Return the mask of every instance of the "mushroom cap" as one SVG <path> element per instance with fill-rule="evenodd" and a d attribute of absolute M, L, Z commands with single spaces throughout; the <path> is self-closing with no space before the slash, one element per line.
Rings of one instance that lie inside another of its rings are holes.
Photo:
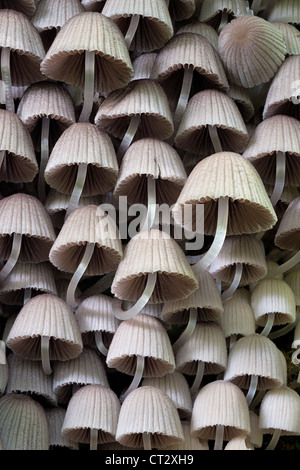
<path fill-rule="evenodd" d="M 287 47 L 287 51 L 288 55 L 296 55 L 300 53 L 300 42 L 299 33 L 297 28 L 291 24 L 284 22 L 281 20 L 277 21 L 271 21 L 271 24 L 280 30 L 282 34 Z"/>
<path fill-rule="evenodd" d="M 248 88 L 268 82 L 273 77 L 284 60 L 287 50 L 282 33 L 269 22 L 257 16 L 245 15 L 234 19 L 224 27 L 219 36 L 218 45 L 219 53 L 229 80 L 234 84 Z"/>
<path fill-rule="evenodd" d="M 300 55 L 294 55 L 286 58 L 279 68 L 271 82 L 265 101 L 262 116 L 264 120 L 269 118 L 277 114 L 293 116 L 291 117 L 300 118 L 299 109 L 299 85 L 300 63 Z"/>
<path fill-rule="evenodd" d="M 184 434 L 184 441 L 176 444 L 172 444 L 168 446 L 165 450 L 174 450 L 172 451 L 179 450 L 183 451 L 188 450 L 193 450 L 197 451 L 201 450 L 209 450 L 209 445 L 207 440 L 203 439 L 199 439 L 191 435 L 191 428 L 190 421 L 184 421 L 182 420 L 181 422 L 183 434 Z"/>
<path fill-rule="evenodd" d="M 163 449 L 169 445 L 183 441 L 184 437 L 178 412 L 175 405 L 170 397 L 164 391 L 152 386 L 144 386 L 136 389 L 126 396 L 121 408 L 117 427 L 116 440 L 123 445 L 131 447 L 143 448 L 142 435 L 146 432 L 151 434 L 152 448 Z"/>
<path fill-rule="evenodd" d="M 249 410 L 244 393 L 237 385 L 225 380 L 216 380 L 203 386 L 200 390 L 195 400 L 193 410 L 191 421 L 191 432 L 192 436 L 202 439 L 215 439 L 216 432 L 216 428 L 219 424 L 224 426 L 224 440 L 228 441 L 235 437 L 245 435 L 249 435 L 250 431 L 250 425 Z"/>
<path fill-rule="evenodd" d="M 71 194 L 75 185 L 78 167 L 79 164 L 87 164 L 87 174 L 82 192 L 82 197 L 99 195 L 105 193 L 113 188 L 117 180 L 118 170 L 118 164 L 115 151 L 110 136 L 92 123 L 82 122 L 76 122 L 67 128 L 62 134 L 56 142 L 49 157 L 45 171 L 45 181 L 52 188 L 62 193 Z"/>
<path fill-rule="evenodd" d="M 7 259 L 11 251 L 12 237 L 13 233 L 22 234 L 22 242 L 21 249 L 18 261 L 23 262 L 32 262 L 36 263 L 48 260 L 50 250 L 56 237 L 50 218 L 43 205 L 36 197 L 23 193 L 16 193 L 0 200 L 0 224 L 1 228 L 0 245 L 1 259 Z"/>
<path fill-rule="evenodd" d="M 298 24 L 300 23 L 300 11 L 299 4 L 297 0 L 281 0 L 280 2 L 276 2 L 271 11 L 268 17 L 268 21 L 272 22 L 273 21 L 282 21 L 287 23 Z"/>
<path fill-rule="evenodd" d="M 290 250 L 298 251 L 300 248 L 300 239 L 299 235 L 300 223 L 299 209 L 300 205 L 300 195 L 290 202 L 281 220 L 274 239 L 275 245 L 283 249 Z"/>
<path fill-rule="evenodd" d="M 25 359 L 36 360 L 41 360 L 41 336 L 47 336 L 50 338 L 49 353 L 50 360 L 56 360 L 65 361 L 78 356 L 82 350 L 83 346 L 82 341 L 77 322 L 72 311 L 65 301 L 53 294 L 41 294 L 32 298 L 22 307 L 15 320 L 9 332 L 7 339 L 7 346 L 16 354 L 21 356 Z"/>
<path fill-rule="evenodd" d="M 54 407 L 45 409 L 46 416 L 48 424 L 49 430 L 49 449 L 66 448 L 72 450 L 79 450 L 79 444 L 69 439 L 65 438 L 61 435 L 61 431 L 66 412 L 65 408 L 58 406 Z"/>
<path fill-rule="evenodd" d="M 95 52 L 95 79 L 94 90 L 103 93 L 109 93 L 113 90 L 126 86 L 133 75 L 133 70 L 132 65 L 123 35 L 119 29 L 111 20 L 101 13 L 85 11 L 70 18 L 62 27 L 47 52 L 44 59 L 41 64 L 41 70 L 47 77 L 57 81 L 62 81 L 80 88 L 84 88 L 84 51 Z"/>
<path fill-rule="evenodd" d="M 98 442 L 105 443 L 114 441 L 116 432 L 120 409 L 120 403 L 115 393 L 109 387 L 93 384 L 80 387 L 73 395 L 68 404 L 65 417 L 61 431 L 63 436 L 80 443 L 89 443 L 91 429 L 98 429 Z"/>
<path fill-rule="evenodd" d="M 168 8 L 163 0 L 153 0 L 150 2 L 142 2 L 139 0 L 106 0 L 102 12 L 106 16 L 114 21 L 125 37 L 132 15 L 140 15 L 138 27 L 129 48 L 130 51 L 149 52 L 159 49 L 172 37 L 174 32 L 172 22 Z"/>
<path fill-rule="evenodd" d="M 194 21 L 190 21 L 186 24 L 181 25 L 175 34 L 179 34 L 187 32 L 196 33 L 201 35 L 205 37 L 212 45 L 217 52 L 218 48 L 218 34 L 215 29 L 211 26 L 198 20 L 192 20 Z"/>
<path fill-rule="evenodd" d="M 225 338 L 230 338 L 231 336 L 235 336 L 238 338 L 241 336 L 245 336 L 250 334 L 254 334 L 256 329 L 256 325 L 253 310 L 250 304 L 239 296 L 239 292 L 235 291 L 232 297 L 227 300 L 223 302 L 224 311 L 222 317 L 220 321 L 220 326 L 224 332 Z"/>
<path fill-rule="evenodd" d="M 255 333 L 239 338 L 232 347 L 228 355 L 228 362 L 226 371 L 224 373 L 224 380 L 232 382 L 241 389 L 248 389 L 250 384 L 251 376 L 257 375 L 258 379 L 257 390 L 264 390 L 280 386 L 286 383 L 286 378 L 287 372 L 286 363 L 282 353 L 275 344 L 275 343 L 268 338 L 258 333 Z"/>
<path fill-rule="evenodd" d="M 36 10 L 34 14 L 31 19 L 32 22 L 39 32 L 50 29 L 55 28 L 59 28 L 63 26 L 68 19 L 86 10 L 79 0 L 52 0 L 50 4 L 47 0 L 39 0 Z"/>
<path fill-rule="evenodd" d="M 11 9 L 22 12 L 23 13 L 29 17 L 32 17 L 36 10 L 36 4 L 37 4 L 36 0 L 1 0 L 0 7 L 2 9 Z"/>
<path fill-rule="evenodd" d="M 261 179 L 252 164 L 239 154 L 231 152 L 219 152 L 203 159 L 196 165 L 190 174 L 172 211 L 175 222 L 180 224 L 184 205 L 204 204 L 204 232 L 211 235 L 215 233 L 217 218 L 217 200 L 221 197 L 229 197 L 229 217 L 227 231 L 227 235 L 236 235 L 248 233 L 254 233 L 268 229 L 275 225 L 277 218 Z"/>
<path fill-rule="evenodd" d="M 214 153 L 214 147 L 208 133 L 208 126 L 213 126 L 217 128 L 220 141 L 223 151 L 241 152 L 248 141 L 248 132 L 240 112 L 234 100 L 225 93 L 221 91 L 213 89 L 208 89 L 199 92 L 192 97 L 188 103 L 181 120 L 178 130 L 174 139 L 175 145 L 181 149 L 194 154 L 201 154 L 207 156 Z"/>
<path fill-rule="evenodd" d="M 9 9 L 0 9 L 0 44 L 2 48 L 6 47 L 10 49 L 11 53 L 11 84 L 17 86 L 24 86 L 45 79 L 40 70 L 40 66 L 45 54 L 44 46 L 37 30 L 33 25 L 29 18 L 25 14 L 15 10 L 14 11 L 10 5 Z"/>
<path fill-rule="evenodd" d="M 299 266 L 296 270 L 286 274 L 284 278 L 284 280 L 291 288 L 294 294 L 295 298 L 296 307 L 300 305 L 300 269 Z"/>
<path fill-rule="evenodd" d="M 173 21 L 178 21 L 190 19 L 195 12 L 196 8 L 195 0 L 171 0 L 169 3 L 169 9 L 170 15 Z"/>
<path fill-rule="evenodd" d="M 229 96 L 233 99 L 239 110 L 243 118 L 245 123 L 248 123 L 254 115 L 255 110 L 253 102 L 248 89 L 238 86 L 234 84 L 230 84 L 228 92 Z M 249 129 L 248 132 L 249 136 Z"/>
<path fill-rule="evenodd" d="M 143 53 L 136 57 L 132 62 L 134 72 L 134 76 L 131 80 L 146 79 L 150 79 L 151 77 L 152 69 L 158 53 L 156 52 L 149 52 L 147 53 Z"/>
<path fill-rule="evenodd" d="M 234 278 L 237 263 L 242 263 L 242 275 L 239 286 L 243 287 L 264 277 L 267 273 L 267 268 L 265 256 L 265 250 L 263 242 L 254 235 L 248 234 L 243 235 L 233 235 L 225 238 L 223 245 L 218 255 L 213 261 L 209 268 L 210 273 L 212 274 L 214 278 L 227 284 L 231 284 Z"/>
<path fill-rule="evenodd" d="M 239 16 L 242 16 L 248 14 L 245 2 L 242 0 L 203 0 L 202 2 L 199 19 L 202 23 L 203 22 L 207 23 L 217 30 L 221 22 L 221 17 L 223 11 L 227 13 L 229 17 L 229 21 Z"/>
<path fill-rule="evenodd" d="M 20 118 L 14 113 L 8 110 L 0 109 L 0 152 L 5 151 L 4 159 L 1 165 L 0 172 L 0 177 L 1 181 L 17 183 L 21 182 L 24 183 L 33 181 L 39 170 L 37 161 L 30 133 Z"/>
<path fill-rule="evenodd" d="M 96 294 L 88 297 L 81 301 L 77 308 L 75 313 L 80 331 L 83 337 L 89 333 L 99 331 L 113 334 L 117 331 L 120 321 L 114 316 L 112 306 L 112 297 L 102 294 Z"/>
<path fill-rule="evenodd" d="M 175 371 L 175 359 L 171 343 L 168 335 L 164 327 L 160 321 L 154 317 L 146 314 L 138 314 L 129 320 L 122 321 L 118 327 L 113 337 L 107 353 L 106 361 L 108 368 L 114 368 L 126 374 L 131 375 L 135 375 L 137 356 L 142 356 L 145 361 L 143 373 L 143 377 L 160 377 Z"/>
<path fill-rule="evenodd" d="M 300 181 L 300 122 L 295 118 L 290 116 L 278 114 L 266 119 L 258 124 L 250 138 L 248 143 L 242 155 L 249 160 L 254 166 L 260 175 L 265 184 L 275 184 L 276 170 L 276 152 L 284 152 L 286 156 L 286 166 L 285 185 L 298 186 Z"/>
<path fill-rule="evenodd" d="M 49 254 L 49 258 L 52 264 L 60 270 L 70 273 L 75 272 L 81 260 L 87 244 L 91 242 L 95 244 L 94 252 L 89 264 L 85 272 L 88 275 L 99 275 L 114 271 L 117 267 L 122 257 L 122 248 L 118 230 L 112 218 L 104 212 L 101 208 L 94 205 L 86 205 L 78 208 L 69 215 L 59 233 L 55 243 L 53 245 Z"/>
<path fill-rule="evenodd" d="M 180 247 L 175 240 L 170 237 L 167 233 L 156 229 L 150 229 L 152 230 L 140 232 L 131 238 L 124 251 L 124 256 L 117 269 L 111 288 L 111 292 L 120 299 L 135 301 L 139 299 L 145 289 L 148 273 L 152 273 L 157 272 L 157 281 L 152 295 L 150 299 L 150 303 L 160 303 L 187 297 L 198 288 L 198 282 Z"/>
<path fill-rule="evenodd" d="M 135 141 L 144 137 L 151 137 L 163 140 L 168 139 L 173 134 L 174 128 L 172 115 L 166 94 L 160 84 L 150 79 L 140 79 L 131 81 L 127 86 L 112 93 L 101 103 L 96 114 L 94 121 L 96 125 L 113 136 L 120 139 L 124 136 L 130 122 L 130 119 L 134 116 L 140 116 L 141 122 L 135 136 Z"/>
<path fill-rule="evenodd" d="M 125 153 L 123 157 L 117 182 L 114 191 L 114 197 L 127 196 L 129 203 L 139 203 L 147 205 L 147 178 L 155 179 L 157 204 L 174 204 L 178 197 L 187 177 L 182 161 L 176 150 L 168 143 L 157 139 L 149 138 L 145 138 L 132 143 Z"/>
<path fill-rule="evenodd" d="M 47 420 L 43 406 L 34 399 L 26 395 L 18 393 L 9 393 L 0 398 L 0 432 L 3 449 L 8 450 L 19 450 L 23 451 L 28 450 L 49 450 L 49 433 Z"/>
<path fill-rule="evenodd" d="M 269 314 L 275 313 L 274 322 L 275 325 L 280 325 L 288 323 L 293 323 L 296 319 L 296 307 L 294 294 L 290 286 L 283 280 L 274 278 L 273 278 L 268 279 L 263 279 L 258 282 L 253 289 L 251 295 L 251 304 L 257 324 L 263 326 L 266 324 Z"/>

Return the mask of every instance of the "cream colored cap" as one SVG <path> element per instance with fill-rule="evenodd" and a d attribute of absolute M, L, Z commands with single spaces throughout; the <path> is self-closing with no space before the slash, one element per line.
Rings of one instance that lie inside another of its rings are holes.
<path fill-rule="evenodd" d="M 139 314 L 128 320 L 122 321 L 113 337 L 107 353 L 106 361 L 107 367 L 115 369 L 129 375 L 135 375 L 137 356 L 142 356 L 145 360 L 143 372 L 143 377 L 161 377 L 166 374 L 174 372 L 175 368 L 175 359 L 171 343 L 168 335 L 164 327 L 160 321 L 154 317 L 146 314 Z"/>
<path fill-rule="evenodd" d="M 115 437 L 120 409 L 120 404 L 117 396 L 110 388 L 99 385 L 85 385 L 77 390 L 69 401 L 61 432 L 63 437 L 68 438 L 76 442 L 83 443 L 89 443 L 91 430 L 98 429 L 98 443 L 113 442 Z"/>
<path fill-rule="evenodd" d="M 224 450 L 228 450 L 231 451 L 236 450 L 241 451 L 250 450 L 254 450 L 254 446 L 250 443 L 249 437 L 243 437 L 237 437 L 233 438 L 228 442 L 224 448 Z"/>
<path fill-rule="evenodd" d="M 223 302 L 224 311 L 220 323 L 220 325 L 224 332 L 225 338 L 229 338 L 236 335 L 237 337 L 244 336 L 255 333 L 256 327 L 255 319 L 253 311 L 251 305 L 246 301 L 240 298 L 235 295 Z"/>
<path fill-rule="evenodd" d="M 281 0 L 280 2 L 276 2 L 271 11 L 268 17 L 268 21 L 283 21 L 287 23 L 291 23 L 296 24 L 300 23 L 300 11 L 299 4 L 297 0 Z"/>
<path fill-rule="evenodd" d="M 133 390 L 125 399 L 121 407 L 116 436 L 116 440 L 125 446 L 143 448 L 143 440 L 142 442 L 143 433 L 149 433 L 151 438 L 152 448 L 163 449 L 169 445 L 183 441 L 184 437 L 178 412 L 175 405 L 172 400 L 166 393 L 159 389 L 151 386 L 144 386 Z"/>
<path fill-rule="evenodd" d="M 287 47 L 287 51 L 289 55 L 298 55 L 300 52 L 300 41 L 298 29 L 293 25 L 285 22 L 280 19 L 278 20 L 280 21 L 271 21 L 271 24 L 281 31 L 282 34 Z"/>
<path fill-rule="evenodd" d="M 49 4 L 48 0 L 39 0 L 37 6 L 35 13 L 32 17 L 31 20 L 33 24 L 37 29 L 40 32 L 51 29 L 56 28 L 58 29 L 62 27 L 68 19 L 80 13 L 85 11 L 84 7 L 79 0 L 51 0 L 51 3 Z"/>
<path fill-rule="evenodd" d="M 216 30 L 211 26 L 196 19 L 197 20 L 189 21 L 188 23 L 181 25 L 175 34 L 180 34 L 186 32 L 196 33 L 201 35 L 205 37 L 212 45 L 217 52 L 218 48 L 218 34 Z"/>
<path fill-rule="evenodd" d="M 170 445 L 163 450 L 174 450 L 172 451 L 178 450 L 183 451 L 187 450 L 192 451 L 196 451 L 209 450 L 209 446 L 207 440 L 197 438 L 192 436 L 191 431 L 190 421 L 181 421 L 181 424 L 184 437 L 184 441 L 176 444 Z M 188 459 L 185 461 L 188 462 Z"/>
<path fill-rule="evenodd" d="M 230 21 L 234 18 L 248 14 L 245 2 L 242 0 L 201 0 L 202 5 L 199 18 L 201 22 L 205 22 L 211 25 L 217 30 L 221 22 L 222 16 L 222 12 L 227 13 L 228 17 L 228 21 Z"/>

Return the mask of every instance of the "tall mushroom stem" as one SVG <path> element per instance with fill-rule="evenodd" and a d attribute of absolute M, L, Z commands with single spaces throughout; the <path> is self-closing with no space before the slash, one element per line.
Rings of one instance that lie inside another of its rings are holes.
<path fill-rule="evenodd" d="M 129 49 L 137 30 L 139 24 L 140 16 L 139 14 L 135 14 L 131 16 L 130 23 L 127 31 L 125 35 L 125 42 L 127 46 L 128 50 Z"/>
<path fill-rule="evenodd" d="M 85 51 L 85 75 L 84 90 L 84 94 L 83 98 L 84 100 L 82 109 L 79 118 L 79 122 L 89 122 L 90 116 L 92 111 L 93 105 L 95 81 L 95 52 L 91 51 Z"/>
<path fill-rule="evenodd" d="M 42 336 L 41 339 L 41 354 L 42 366 L 43 370 L 46 375 L 51 375 L 52 373 L 52 368 L 50 362 L 50 351 L 49 353 L 50 345 L 50 337 L 48 336 Z"/>
<path fill-rule="evenodd" d="M 192 399 L 194 399 L 196 396 L 198 391 L 199 391 L 203 378 L 204 374 L 205 364 L 203 361 L 198 361 L 197 368 L 197 372 L 192 385 L 190 389 Z"/>
<path fill-rule="evenodd" d="M 126 320 L 132 318 L 139 313 L 140 313 L 143 308 L 148 302 L 154 290 L 157 278 L 157 272 L 152 273 L 148 273 L 146 285 L 144 290 L 141 296 L 138 300 L 130 309 L 126 311 L 122 310 L 122 301 L 115 297 L 112 302 L 112 309 L 114 316 L 118 319 L 122 320 Z"/>
<path fill-rule="evenodd" d="M 88 164 L 84 163 L 79 163 L 78 166 L 77 175 L 73 190 L 69 201 L 68 206 L 66 213 L 65 220 L 66 220 L 71 213 L 76 209 L 78 208 L 80 198 L 82 194 L 83 189 L 86 179 L 87 174 Z"/>
<path fill-rule="evenodd" d="M 271 440 L 266 448 L 266 450 L 274 450 L 278 442 L 281 435 L 281 430 L 279 429 L 275 429 L 273 434 Z"/>
<path fill-rule="evenodd" d="M 108 350 L 104 344 L 103 339 L 103 335 L 102 331 L 96 331 L 95 334 L 95 339 L 96 345 L 99 351 L 105 356 L 107 356 Z"/>
<path fill-rule="evenodd" d="M 10 48 L 8 47 L 3 47 L 1 50 L 1 76 L 3 81 L 5 85 L 5 101 L 6 109 L 14 113 L 15 112 L 15 108 L 12 90 L 11 76 L 10 69 Z"/>
<path fill-rule="evenodd" d="M 269 339 L 273 340 L 286 334 L 293 330 L 297 324 L 300 320 L 300 312 L 297 312 L 295 321 L 291 323 L 290 323 L 276 331 L 275 331 L 269 335 Z"/>
<path fill-rule="evenodd" d="M 257 15 L 258 12 L 260 7 L 261 3 L 262 0 L 253 0 L 251 6 L 252 12 L 253 10 L 254 15 Z"/>
<path fill-rule="evenodd" d="M 222 450 L 223 448 L 224 427 L 224 426 L 225 425 L 217 425 L 216 428 L 216 433 L 214 446 L 214 450 Z"/>
<path fill-rule="evenodd" d="M 14 267 L 18 260 L 21 249 L 22 241 L 22 234 L 14 233 L 13 238 L 11 252 L 8 259 L 3 267 L 0 272 L 0 282 L 2 282 L 10 273 Z"/>
<path fill-rule="evenodd" d="M 0 366 L 1 364 L 3 365 L 7 363 L 6 358 L 6 344 L 4 340 L 0 340 Z"/>
<path fill-rule="evenodd" d="M 268 316 L 266 324 L 263 329 L 261 333 L 260 334 L 267 337 L 269 334 L 274 324 L 275 314 L 275 312 L 272 312 L 268 314 Z"/>
<path fill-rule="evenodd" d="M 98 442 L 98 429 L 96 428 L 91 428 L 90 431 L 90 450 L 97 450 Z"/>
<path fill-rule="evenodd" d="M 223 302 L 229 299 L 234 293 L 237 289 L 240 283 L 243 271 L 243 267 L 242 263 L 236 263 L 236 267 L 234 277 L 230 287 L 221 294 L 221 299 Z"/>
<path fill-rule="evenodd" d="M 7 151 L 4 150 L 0 151 L 0 170 L 1 172 L 1 168 L 6 154 L 6 152 Z"/>
<path fill-rule="evenodd" d="M 134 138 L 138 128 L 141 120 L 141 116 L 139 115 L 133 115 L 130 120 L 130 122 L 126 132 L 122 140 L 117 152 L 117 157 L 119 161 L 120 162 L 127 149 L 128 149 L 132 142 Z"/>
<path fill-rule="evenodd" d="M 208 125 L 208 130 L 210 138 L 214 148 L 215 153 L 222 152 L 222 147 L 219 136 L 218 131 L 216 126 L 214 126 Z"/>
<path fill-rule="evenodd" d="M 193 267 L 194 272 L 206 270 L 211 264 L 219 253 L 223 245 L 226 236 L 227 230 L 229 210 L 229 197 L 220 197 L 218 201 L 218 210 L 217 225 L 215 233 L 214 241 L 209 249 L 205 254 Z"/>
<path fill-rule="evenodd" d="M 285 152 L 277 151 L 276 154 L 276 174 L 275 185 L 272 194 L 270 198 L 272 205 L 275 206 L 279 200 L 284 188 L 285 184 L 286 162 L 286 156 Z"/>
<path fill-rule="evenodd" d="M 77 304 L 75 297 L 75 292 L 79 282 L 81 278 L 86 270 L 91 259 L 94 251 L 95 243 L 87 243 L 82 259 L 72 277 L 68 286 L 67 291 L 66 297 L 67 303 L 71 308 L 75 309 Z"/>
<path fill-rule="evenodd" d="M 300 249 L 296 254 L 287 261 L 281 265 L 277 266 L 274 268 L 269 270 L 269 271 L 266 276 L 266 278 L 275 277 L 280 274 L 283 274 L 294 267 L 294 266 L 300 262 Z"/>
<path fill-rule="evenodd" d="M 31 299 L 32 293 L 31 288 L 25 288 L 24 290 L 23 305 L 24 305 Z"/>
<path fill-rule="evenodd" d="M 191 336 L 195 329 L 195 327 L 197 323 L 197 316 L 198 318 L 197 312 L 197 308 L 190 308 L 189 311 L 189 320 L 187 325 L 185 329 L 174 344 L 173 345 L 173 350 L 175 354 L 181 346 L 186 343 Z"/>
<path fill-rule="evenodd" d="M 173 121 L 174 123 L 174 135 L 176 135 L 179 126 L 184 112 L 186 108 L 188 102 L 192 84 L 193 78 L 193 67 L 194 66 L 190 65 L 184 68 L 183 82 L 182 83 L 179 99 L 178 99 Z"/>
<path fill-rule="evenodd" d="M 43 203 L 45 202 L 46 198 L 45 182 L 44 175 L 49 156 L 49 140 L 50 118 L 43 115 L 42 119 L 41 138 L 41 155 L 39 172 L 38 181 L 38 194 L 41 201 Z"/>
<path fill-rule="evenodd" d="M 154 224 L 156 212 L 156 180 L 150 177 L 147 177 L 147 212 L 145 221 L 143 225 L 142 226 L 141 231 L 150 230 Z"/>
<path fill-rule="evenodd" d="M 143 446 L 144 450 L 152 450 L 151 437 L 151 433 L 145 432 L 144 432 L 142 436 L 143 442 Z"/>
<path fill-rule="evenodd" d="M 133 391 L 138 387 L 142 379 L 144 371 L 145 360 L 144 356 L 138 355 L 137 354 L 136 363 L 136 367 L 134 376 L 132 381 L 126 392 L 120 396 L 120 401 L 123 402 L 126 397 Z"/>
<path fill-rule="evenodd" d="M 257 390 L 258 378 L 258 376 L 256 375 L 252 375 L 251 377 L 250 384 L 246 397 L 246 400 L 249 408 L 252 401 Z"/>

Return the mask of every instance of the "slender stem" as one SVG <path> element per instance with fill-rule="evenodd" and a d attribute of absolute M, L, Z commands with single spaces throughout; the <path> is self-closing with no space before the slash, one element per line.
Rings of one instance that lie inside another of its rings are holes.
<path fill-rule="evenodd" d="M 230 351 L 236 342 L 237 340 L 237 336 L 236 334 L 232 334 L 231 336 L 230 334 L 229 341 L 229 351 Z"/>
<path fill-rule="evenodd" d="M 50 337 L 48 336 L 42 336 L 41 339 L 41 357 L 43 370 L 46 375 L 51 375 L 52 373 L 52 369 L 50 363 L 50 355 L 49 351 L 50 347 Z"/>
<path fill-rule="evenodd" d="M 249 407 L 252 401 L 257 390 L 258 378 L 258 376 L 256 375 L 252 375 L 251 377 L 250 384 L 247 395 L 246 394 L 246 399 L 248 406 Z"/>
<path fill-rule="evenodd" d="M 225 425 L 217 425 L 216 428 L 216 434 L 215 439 L 214 450 L 222 450 L 223 446 L 224 427 L 224 426 Z"/>
<path fill-rule="evenodd" d="M 90 450 L 97 450 L 98 442 L 98 429 L 94 428 L 91 428 L 90 431 Z"/>
<path fill-rule="evenodd" d="M 193 383 L 190 390 L 192 398 L 195 398 L 198 391 L 199 391 L 204 374 L 205 364 L 203 361 L 198 361 L 197 370 L 197 372 Z"/>
<path fill-rule="evenodd" d="M 125 42 L 127 46 L 128 50 L 129 49 L 137 30 L 139 24 L 140 16 L 139 14 L 135 14 L 131 16 L 131 17 L 129 26 L 125 36 Z"/>
<path fill-rule="evenodd" d="M 114 271 L 105 275 L 91 287 L 85 290 L 81 296 L 81 299 L 89 297 L 103 292 L 110 288 L 115 275 L 115 271 Z"/>
<path fill-rule="evenodd" d="M 85 75 L 84 90 L 84 94 L 83 98 L 84 100 L 83 105 L 79 119 L 79 122 L 89 122 L 89 121 L 93 106 L 94 93 L 95 69 L 95 53 L 93 52 L 85 51 Z"/>
<path fill-rule="evenodd" d="M 275 206 L 279 200 L 282 194 L 285 184 L 286 162 L 286 156 L 285 152 L 277 151 L 276 154 L 276 178 L 274 188 L 272 194 L 270 198 L 272 205 Z"/>
<path fill-rule="evenodd" d="M 3 47 L 1 50 L 1 73 L 2 79 L 5 85 L 5 93 L 6 109 L 14 113 L 15 112 L 15 108 L 12 90 L 11 76 L 10 69 L 10 48 L 8 47 Z"/>
<path fill-rule="evenodd" d="M 21 249 L 22 241 L 22 234 L 14 233 L 13 235 L 13 239 L 11 252 L 9 257 L 4 266 L 0 272 L 0 282 L 2 282 L 10 273 L 14 267 L 18 260 Z"/>
<path fill-rule="evenodd" d="M 136 367 L 134 376 L 132 381 L 130 385 L 124 394 L 121 395 L 120 400 L 122 403 L 126 397 L 139 386 L 140 383 L 143 376 L 145 363 L 145 359 L 144 356 L 138 355 L 137 356 Z"/>
<path fill-rule="evenodd" d="M 5 365 L 7 361 L 6 360 L 6 345 L 4 341 L 2 340 L 0 340 L 0 364 Z"/>
<path fill-rule="evenodd" d="M 218 35 L 222 30 L 227 24 L 228 22 L 228 15 L 227 11 L 223 10 L 221 15 L 221 19 L 220 24 L 218 30 Z"/>
<path fill-rule="evenodd" d="M 148 176 L 147 179 L 147 190 L 148 194 L 147 203 L 147 212 L 146 219 L 141 229 L 141 231 L 150 230 L 154 224 L 156 212 L 156 180 Z"/>
<path fill-rule="evenodd" d="M 67 289 L 66 299 L 69 306 L 74 309 L 76 306 L 75 292 L 79 282 L 81 278 L 86 270 L 91 259 L 94 251 L 95 243 L 87 243 L 82 259 L 77 268 L 71 279 Z"/>
<path fill-rule="evenodd" d="M 275 429 L 272 437 L 271 440 L 266 448 L 266 450 L 274 450 L 278 442 L 281 435 L 281 430 L 279 429 Z"/>
<path fill-rule="evenodd" d="M 291 323 L 290 323 L 284 327 L 274 332 L 269 335 L 269 339 L 273 340 L 286 334 L 293 330 L 297 324 L 300 319 L 300 312 L 297 312 L 295 321 Z"/>
<path fill-rule="evenodd" d="M 250 405 L 250 408 L 254 410 L 262 400 L 262 399 L 266 392 L 266 390 L 259 390 L 256 396 L 253 400 Z"/>
<path fill-rule="evenodd" d="M 219 253 L 223 245 L 226 236 L 227 230 L 229 210 L 229 197 L 220 197 L 218 201 L 218 215 L 216 231 L 215 235 L 214 240 L 211 246 L 204 256 L 193 266 L 195 270 L 203 271 L 207 269 L 211 264 Z"/>
<path fill-rule="evenodd" d="M 144 450 L 152 450 L 151 439 L 151 433 L 145 432 L 143 434 L 143 444 Z"/>
<path fill-rule="evenodd" d="M 276 312 L 272 312 L 268 314 L 268 316 L 266 324 L 264 327 L 264 328 L 261 333 L 262 336 L 268 336 L 272 328 L 274 323 L 275 313 Z"/>
<path fill-rule="evenodd" d="M 236 268 L 234 277 L 230 287 L 221 294 L 221 300 L 224 301 L 228 300 L 234 293 L 237 289 L 240 283 L 242 277 L 243 269 L 243 264 L 241 263 L 236 263 Z"/>
<path fill-rule="evenodd" d="M 186 343 L 193 333 L 195 329 L 195 327 L 197 323 L 197 316 L 198 318 L 197 312 L 197 308 L 190 308 L 189 313 L 189 320 L 187 325 L 185 329 L 177 340 L 173 345 L 173 349 L 174 353 L 176 353 L 182 345 Z"/>
<path fill-rule="evenodd" d="M 81 164 L 78 164 L 77 176 L 73 190 L 71 195 L 66 213 L 65 220 L 66 220 L 71 213 L 76 209 L 78 208 L 79 201 L 82 194 L 83 189 L 86 179 L 88 164 L 84 163 L 79 163 Z"/>
<path fill-rule="evenodd" d="M 251 6 L 252 12 L 253 10 L 254 15 L 257 15 L 258 12 L 260 7 L 261 3 L 262 0 L 253 0 Z"/>
<path fill-rule="evenodd" d="M 1 151 L 0 152 L 0 169 L 1 169 L 6 153 L 6 152 L 7 151 L 3 150 Z"/>
<path fill-rule="evenodd" d="M 276 276 L 280 274 L 283 274 L 290 269 L 300 262 L 300 249 L 294 256 L 284 263 L 274 268 L 269 270 L 268 275 L 267 273 L 266 278 L 271 278 Z"/>
<path fill-rule="evenodd" d="M 300 364 L 300 360 L 298 356 L 300 352 L 300 348 L 298 348 L 292 355 L 292 359 L 291 357 L 293 364 L 298 365 Z"/>
<path fill-rule="evenodd" d="M 31 288 L 26 288 L 25 290 L 24 288 L 24 292 L 23 305 L 25 305 L 31 298 Z"/>
<path fill-rule="evenodd" d="M 102 331 L 95 331 L 95 340 L 98 350 L 105 356 L 107 356 L 108 350 L 105 346 L 103 342 L 103 336 Z"/>
<path fill-rule="evenodd" d="M 121 159 L 132 142 L 139 126 L 141 120 L 141 116 L 139 115 L 133 115 L 130 120 L 130 123 L 124 136 L 118 149 L 117 154 L 118 159 Z"/>
<path fill-rule="evenodd" d="M 190 65 L 184 69 L 183 81 L 182 83 L 181 90 L 174 116 L 173 123 L 174 121 L 174 135 L 176 134 L 188 102 L 192 84 L 193 78 L 193 67 L 194 66 Z"/>
<path fill-rule="evenodd" d="M 42 118 L 41 141 L 41 156 L 39 172 L 38 183 L 38 194 L 40 199 L 43 204 L 46 199 L 45 183 L 44 174 L 46 166 L 48 161 L 49 155 L 49 136 L 50 122 L 50 118 L 44 116 Z"/>
<path fill-rule="evenodd" d="M 154 290 L 157 278 L 157 272 L 152 273 L 148 273 L 146 286 L 141 296 L 135 304 L 129 310 L 123 311 L 121 307 L 122 302 L 118 298 L 113 298 L 112 305 L 113 314 L 117 318 L 121 320 L 126 320 L 132 318 L 139 313 L 148 302 Z"/>
<path fill-rule="evenodd" d="M 215 126 L 208 125 L 208 129 L 211 141 L 213 145 L 215 153 L 222 152 L 222 147 L 218 133 L 217 127 Z"/>

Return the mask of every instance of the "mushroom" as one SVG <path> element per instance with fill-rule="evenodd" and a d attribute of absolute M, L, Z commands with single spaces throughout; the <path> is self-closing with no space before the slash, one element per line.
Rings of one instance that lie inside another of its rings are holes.
<path fill-rule="evenodd" d="M 79 444 L 69 439 L 65 438 L 61 435 L 61 430 L 66 413 L 66 409 L 58 406 L 54 408 L 46 408 L 45 411 L 49 429 L 49 450 L 65 449 L 74 450 L 79 450 Z"/>

